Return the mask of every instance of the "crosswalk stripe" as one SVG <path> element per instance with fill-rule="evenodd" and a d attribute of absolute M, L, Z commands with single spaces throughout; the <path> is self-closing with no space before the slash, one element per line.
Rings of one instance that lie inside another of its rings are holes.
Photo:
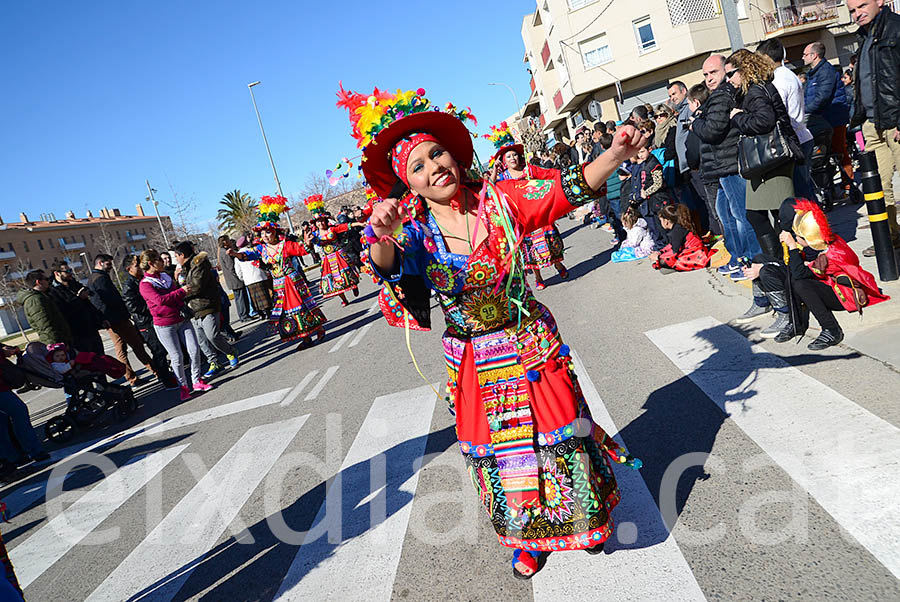
<path fill-rule="evenodd" d="M 299 395 L 318 373 L 318 370 L 314 370 L 309 373 L 292 389 L 290 391 L 280 403 L 281 407 L 289 406 Z"/>
<path fill-rule="evenodd" d="M 372 326 L 372 324 L 370 323 L 363 326 L 356 335 L 347 347 L 353 347 L 357 345 L 365 335 Z"/>
<path fill-rule="evenodd" d="M 328 542 L 333 535 L 311 531 L 298 551 L 275 599 L 281 601 L 321 599 L 338 600 L 389 600 L 391 595 L 419 476 L 417 464 L 423 456 L 434 409 L 435 395 L 428 386 L 376 398 L 341 467 L 340 478 L 333 481 L 327 497 L 334 495 L 336 486 L 341 497 L 340 526 L 340 543 Z M 320 527 L 333 519 L 326 509 L 330 506 L 326 498 L 313 523 Z M 370 476 L 383 468 L 386 475 L 379 480 Z M 386 516 L 388 509 L 396 509 L 393 513 Z"/>
<path fill-rule="evenodd" d="M 347 332 L 339 338 L 336 344 L 330 349 L 328 353 L 333 353 L 339 350 L 349 338 L 353 335 L 353 330 Z"/>
<path fill-rule="evenodd" d="M 193 425 L 210 420 L 227 416 L 237 413 L 266 406 L 280 402 L 290 390 L 286 388 L 237 401 L 200 410 L 183 415 L 167 419 L 145 426 L 138 427 L 140 436 L 155 436 L 167 431 Z"/>
<path fill-rule="evenodd" d="M 15 564 L 20 584 L 23 588 L 27 587 L 89 534 L 183 451 L 189 445 L 180 445 L 153 453 L 130 462 L 106 478 L 10 552 L 11 559 Z"/>
<path fill-rule="evenodd" d="M 900 500 L 896 493 L 896 485 L 900 480 L 900 430 L 847 398 L 757 345 L 753 345 L 738 332 L 710 317 L 706 317 L 647 332 L 646 336 L 800 486 L 805 489 L 833 518 L 896 576 L 900 578 Z"/>
<path fill-rule="evenodd" d="M 107 437 L 73 445 L 50 453 L 53 461 L 77 462 L 78 456 L 102 447 L 114 445 L 141 436 L 152 436 L 170 430 L 200 423 L 205 421 L 230 415 L 243 411 L 254 409 L 279 402 L 290 389 L 283 389 L 273 392 L 163 420 L 152 419 L 125 431 Z M 49 482 L 43 481 L 22 486 L 4 497 L 10 518 L 37 502 L 44 497 Z"/>
<path fill-rule="evenodd" d="M 144 599 L 169 600 L 176 594 L 191 574 L 196 561 L 210 549 L 229 525 L 306 421 L 308 414 L 300 417 L 250 428 L 236 443 L 200 480 L 197 484 L 103 582 L 89 597 L 89 601 L 117 602 L 135 597 Z"/>
<path fill-rule="evenodd" d="M 597 557 L 581 552 L 572 552 L 552 554 L 543 570 L 532 579 L 535 600 L 557 599 L 590 600 L 597 598 L 597 592 L 615 592 L 616 601 L 643 602 L 649 600 L 702 601 L 706 599 L 673 536 L 669 533 L 653 498 L 638 471 L 616 466 L 616 477 L 623 499 L 613 512 L 618 528 L 606 543 L 606 552 L 615 552 Z M 594 421 L 610 434 L 619 433 L 579 357 L 573 352 L 573 361 L 578 379 Z M 626 443 L 616 434 L 615 439 L 624 447 Z M 654 545 L 640 546 L 644 542 L 658 542 Z M 635 542 L 635 526 L 637 530 L 637 546 Z"/>
<path fill-rule="evenodd" d="M 335 374 L 339 367 L 340 366 L 332 366 L 327 369 L 325 373 L 315 386 L 307 395 L 303 400 L 308 401 L 316 399 L 321 392 Z"/>

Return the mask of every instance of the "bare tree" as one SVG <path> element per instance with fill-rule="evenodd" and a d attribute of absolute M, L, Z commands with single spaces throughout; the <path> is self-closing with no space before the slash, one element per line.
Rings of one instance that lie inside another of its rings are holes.
<path fill-rule="evenodd" d="M 101 222 L 99 225 L 99 234 L 96 240 L 96 247 L 100 249 L 102 253 L 106 254 L 112 257 L 112 265 L 114 272 L 116 285 L 121 287 L 122 281 L 118 268 L 119 261 L 123 254 L 122 244 L 114 236 L 107 223 Z"/>
<path fill-rule="evenodd" d="M 10 277 L 13 272 L 9 264 L 3 266 L 0 276 L 0 300 L 2 300 L 2 308 L 10 310 L 17 325 L 19 330 L 23 335 L 28 343 L 30 341 L 24 325 L 23 325 L 19 315 L 19 309 L 21 305 L 18 301 L 17 297 L 19 292 L 25 288 L 25 282 L 24 277 L 29 268 L 20 257 L 17 262 L 17 278 Z"/>

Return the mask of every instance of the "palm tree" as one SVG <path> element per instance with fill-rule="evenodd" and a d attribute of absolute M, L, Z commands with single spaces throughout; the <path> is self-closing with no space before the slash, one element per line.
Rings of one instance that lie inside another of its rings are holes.
<path fill-rule="evenodd" d="M 225 194 L 219 204 L 224 207 L 218 210 L 217 219 L 222 230 L 235 234 L 249 230 L 257 221 L 257 203 L 248 193 L 242 193 L 238 188 Z"/>

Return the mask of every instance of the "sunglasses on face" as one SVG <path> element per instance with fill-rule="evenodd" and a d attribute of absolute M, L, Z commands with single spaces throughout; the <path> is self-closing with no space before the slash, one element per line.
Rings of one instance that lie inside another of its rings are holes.
<path fill-rule="evenodd" d="M 731 78 L 737 73 L 738 73 L 739 70 L 735 69 L 736 70 L 727 71 L 725 72 L 726 78 L 730 79 Z"/>

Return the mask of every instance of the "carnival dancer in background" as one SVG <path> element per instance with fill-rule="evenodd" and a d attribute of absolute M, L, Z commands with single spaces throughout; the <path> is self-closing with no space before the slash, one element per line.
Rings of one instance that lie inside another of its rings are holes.
<path fill-rule="evenodd" d="M 326 213 L 322 195 L 313 195 L 304 200 L 307 208 L 314 217 L 316 227 L 311 234 L 312 240 L 321 247 L 323 254 L 321 264 L 321 276 L 320 283 L 322 295 L 324 299 L 335 296 L 340 296 L 343 307 L 349 304 L 344 292 L 350 290 L 356 298 L 359 293 L 358 287 L 359 279 L 357 270 L 351 265 L 345 253 L 339 245 L 338 235 L 348 231 L 352 225 L 365 226 L 357 223 L 333 224 Z"/>
<path fill-rule="evenodd" d="M 259 260 L 261 266 L 271 271 L 276 299 L 274 307 L 269 315 L 270 329 L 278 334 L 282 342 L 301 339 L 300 348 L 310 344 L 312 335 L 318 335 L 318 341 L 324 340 L 325 332 L 324 325 L 327 320 L 313 298 L 303 275 L 299 273 L 293 258 L 306 252 L 301 243 L 284 239 L 284 232 L 279 223 L 280 215 L 286 211 L 286 199 L 281 196 L 262 196 L 259 208 L 259 220 L 253 231 L 259 233 L 260 241 L 253 246 L 254 250 L 239 252 L 229 249 L 228 254 L 243 261 Z"/>
<path fill-rule="evenodd" d="M 515 578 L 528 579 L 536 573 L 550 550 L 587 550 L 597 554 L 612 531 L 611 511 L 620 497 L 608 456 L 639 467 L 592 419 L 573 371 L 568 347 L 562 344 L 553 315 L 530 293 L 517 244 L 520 234 L 544 228 L 573 209 L 591 201 L 622 160 L 648 141 L 631 126 L 619 130 L 614 146 L 591 164 L 550 172 L 545 180 L 509 179 L 496 184 L 461 181 L 474 156 L 470 132 L 456 114 L 433 110 L 423 91 L 359 94 L 340 89 L 338 105 L 349 109 L 353 134 L 364 154 L 363 171 L 367 182 L 384 201 L 375 205 L 366 230 L 373 268 L 384 280 L 382 309 L 389 323 L 421 330 L 429 328 L 430 289 L 435 292 L 448 326 L 442 342 L 449 376 L 447 400 L 455 414 L 458 440 L 474 485 L 503 546 L 514 548 L 512 568 Z"/>
<path fill-rule="evenodd" d="M 502 121 L 499 128 L 491 125 L 491 134 L 483 136 L 492 141 L 497 150 L 492 159 L 493 163 L 490 177 L 492 182 L 508 180 L 553 179 L 552 170 L 528 164 L 524 156 L 524 145 L 515 142 L 507 123 Z M 561 234 L 553 222 L 525 235 L 522 245 L 526 269 L 532 270 L 535 276 L 537 291 L 546 288 L 541 273 L 541 268 L 554 266 L 563 280 L 568 278 L 568 271 L 563 263 L 564 255 L 564 244 Z"/>

